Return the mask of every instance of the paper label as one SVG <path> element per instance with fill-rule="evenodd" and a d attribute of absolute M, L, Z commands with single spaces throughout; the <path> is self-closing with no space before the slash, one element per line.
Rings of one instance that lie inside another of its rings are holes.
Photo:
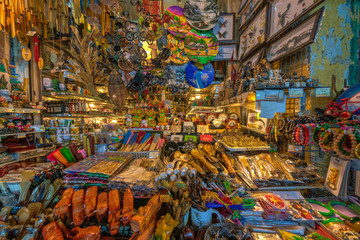
<path fill-rule="evenodd" d="M 302 88 L 289 88 L 289 97 L 292 98 L 300 98 L 304 96 L 304 89 Z"/>
<path fill-rule="evenodd" d="M 315 97 L 330 97 L 331 95 L 331 88 L 329 87 L 324 87 L 322 88 L 315 88 Z"/>
<path fill-rule="evenodd" d="M 213 140 L 212 135 L 200 135 L 200 141 L 207 142 L 212 142 Z"/>
<path fill-rule="evenodd" d="M 282 198 L 282 199 L 289 200 L 293 200 L 304 199 L 304 198 L 300 192 L 298 191 L 273 191 L 273 194 L 278 196 Z"/>
<path fill-rule="evenodd" d="M 288 152 L 297 153 L 301 153 L 303 150 L 303 146 L 298 145 L 294 145 L 290 144 L 288 146 Z"/>

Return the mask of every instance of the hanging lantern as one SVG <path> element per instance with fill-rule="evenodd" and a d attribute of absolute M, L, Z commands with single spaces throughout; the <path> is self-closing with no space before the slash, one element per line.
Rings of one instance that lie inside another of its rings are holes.
<path fill-rule="evenodd" d="M 119 107 L 124 107 L 126 104 L 127 96 L 127 92 L 124 80 L 124 76 L 122 76 L 118 73 L 116 72 L 112 72 L 109 78 L 108 83 L 108 93 L 110 98 L 115 105 Z"/>
<path fill-rule="evenodd" d="M 215 72 L 212 64 L 210 63 L 203 65 L 203 69 L 201 68 L 202 66 L 199 66 L 199 67 L 192 62 L 189 62 L 187 66 L 185 71 L 186 79 L 189 85 L 193 86 L 191 87 L 202 89 L 207 87 L 211 84 L 214 79 L 215 75 Z"/>
<path fill-rule="evenodd" d="M 183 14 L 184 9 L 182 7 L 176 6 L 172 6 L 168 8 L 167 9 L 164 14 L 164 18 L 169 18 L 168 22 L 165 26 L 172 35 L 179 39 L 184 39 L 186 34 L 191 30 L 191 28 L 187 22 L 187 21 Z"/>
<path fill-rule="evenodd" d="M 185 3 L 184 8 L 184 15 L 191 27 L 192 27 L 199 30 L 209 30 L 213 28 L 217 23 L 219 18 L 219 10 L 217 5 L 215 1 L 209 0 L 189 0 Z"/>
<path fill-rule="evenodd" d="M 185 40 L 185 52 L 189 59 L 197 63 L 205 64 L 213 60 L 216 56 L 218 54 L 219 44 L 218 40 L 215 35 L 212 31 L 200 31 L 193 29 L 186 35 Z"/>

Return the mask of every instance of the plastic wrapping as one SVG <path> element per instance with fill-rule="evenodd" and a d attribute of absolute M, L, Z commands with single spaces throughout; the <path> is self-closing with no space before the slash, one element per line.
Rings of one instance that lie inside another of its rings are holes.
<path fill-rule="evenodd" d="M 84 228 L 76 227 L 72 229 L 72 233 L 76 234 L 75 235 L 72 239 L 73 240 L 100 240 L 101 236 L 101 229 L 97 226 L 89 226 L 91 227 Z"/>
<path fill-rule="evenodd" d="M 56 150 L 53 154 L 54 157 L 62 164 L 66 167 L 70 166 L 70 164 L 62 154 L 60 151 L 61 150 Z"/>
<path fill-rule="evenodd" d="M 130 219 L 131 219 L 133 215 L 134 205 L 133 194 L 130 188 L 127 188 L 124 194 L 123 202 L 122 215 L 122 222 L 124 226 L 128 225 L 130 223 Z"/>
<path fill-rule="evenodd" d="M 99 223 L 106 215 L 108 210 L 108 196 L 107 192 L 103 192 L 98 195 L 96 211 L 96 217 Z"/>
<path fill-rule="evenodd" d="M 60 149 L 61 154 L 62 154 L 69 163 L 75 162 L 75 159 L 72 153 L 68 147 L 64 147 Z"/>
<path fill-rule="evenodd" d="M 112 235 L 112 236 L 118 233 L 120 226 L 120 216 L 121 218 L 120 209 L 120 198 L 119 193 L 117 189 L 116 189 L 109 191 L 109 211 L 108 222 L 110 226 L 110 235 Z"/>
<path fill-rule="evenodd" d="M 74 193 L 74 189 L 73 188 L 69 188 L 65 190 L 62 196 L 62 198 L 56 205 L 54 209 L 54 213 L 55 217 L 59 217 L 62 221 L 64 221 L 71 218 L 71 205 L 72 197 Z"/>
<path fill-rule="evenodd" d="M 61 230 L 57 222 L 55 221 L 45 226 L 42 231 L 42 235 L 44 240 L 64 240 Z"/>
<path fill-rule="evenodd" d="M 79 226 L 83 224 L 85 219 L 84 208 L 83 204 L 84 202 L 84 189 L 80 189 L 73 194 L 72 203 L 72 208 L 73 220 L 74 226 Z"/>
<path fill-rule="evenodd" d="M 91 218 L 94 214 L 96 207 L 98 192 L 98 188 L 97 186 L 93 186 L 89 188 L 86 191 L 84 203 L 84 211 L 86 218 Z"/>

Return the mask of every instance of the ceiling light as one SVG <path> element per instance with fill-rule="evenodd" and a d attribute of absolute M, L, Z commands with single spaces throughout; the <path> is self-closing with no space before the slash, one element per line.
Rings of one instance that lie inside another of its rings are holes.
<path fill-rule="evenodd" d="M 196 95 L 196 99 L 200 99 L 202 97 L 200 95 Z"/>

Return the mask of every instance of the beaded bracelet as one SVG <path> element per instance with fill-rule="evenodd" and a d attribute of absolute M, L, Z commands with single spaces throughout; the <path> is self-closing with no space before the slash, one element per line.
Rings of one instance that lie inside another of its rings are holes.
<path fill-rule="evenodd" d="M 355 149 L 358 142 L 357 141 L 353 132 L 347 133 L 346 130 L 343 130 L 337 135 L 335 140 L 334 141 L 334 150 L 340 157 L 345 158 L 354 158 L 355 156 Z"/>
<path fill-rule="evenodd" d="M 299 124 L 295 129 L 293 136 L 294 136 L 294 139 L 297 144 L 304 145 L 308 144 L 310 138 L 309 135 L 309 130 L 306 125 L 302 124 Z"/>
<path fill-rule="evenodd" d="M 332 151 L 333 149 L 333 143 L 335 138 L 339 131 L 340 130 L 336 128 L 332 129 L 331 128 L 322 133 L 319 142 L 319 144 L 323 151 L 328 152 Z"/>

